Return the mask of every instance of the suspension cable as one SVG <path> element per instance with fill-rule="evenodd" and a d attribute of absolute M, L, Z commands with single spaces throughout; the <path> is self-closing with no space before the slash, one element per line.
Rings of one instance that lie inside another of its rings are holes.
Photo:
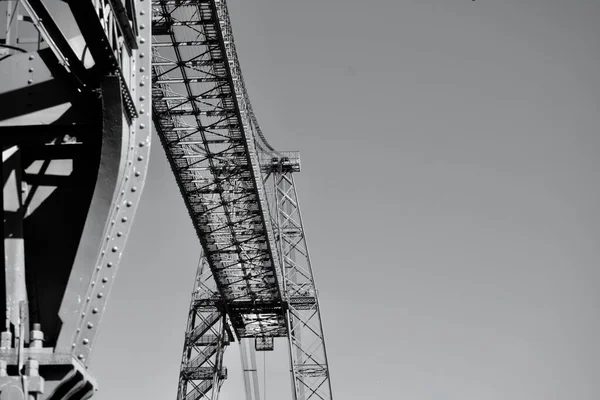
<path fill-rule="evenodd" d="M 267 400 L 267 394 L 266 377 L 267 373 L 266 360 L 266 351 L 263 351 L 263 386 L 264 396 L 264 400 Z"/>

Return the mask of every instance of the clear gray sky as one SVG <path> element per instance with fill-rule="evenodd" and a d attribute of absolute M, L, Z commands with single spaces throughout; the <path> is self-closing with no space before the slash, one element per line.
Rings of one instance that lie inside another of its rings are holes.
<path fill-rule="evenodd" d="M 412 400 L 594 400 L 600 399 L 600 267 L 600 181 L 600 121 L 600 2 L 596 0 L 303 0 L 229 0 L 239 56 L 254 109 L 269 141 L 281 150 L 301 150 L 303 170 L 296 178 L 322 304 L 335 400 L 393 399 Z M 160 144 L 155 139 L 148 181 L 104 320 L 91 367 L 101 384 L 97 399 L 175 399 L 185 324 L 199 246 Z M 220 399 L 243 399 L 237 354 L 233 345 L 227 359 L 230 375 Z M 278 371 L 268 372 L 268 399 L 288 400 L 287 365 L 282 358 Z"/>

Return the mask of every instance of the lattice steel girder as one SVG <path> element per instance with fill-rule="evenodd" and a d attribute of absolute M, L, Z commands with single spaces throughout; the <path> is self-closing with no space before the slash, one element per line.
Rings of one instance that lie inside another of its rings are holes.
<path fill-rule="evenodd" d="M 281 164 L 279 171 L 275 171 L 269 166 L 265 167 L 265 180 L 271 183 L 273 189 L 270 199 L 274 206 L 271 210 L 273 224 L 284 275 L 284 297 L 287 303 L 286 315 L 292 375 L 295 393 L 294 400 L 331 400 L 332 396 L 326 350 L 318 299 L 295 186 L 291 168 L 286 171 Z"/>
<path fill-rule="evenodd" d="M 280 335 L 286 331 L 284 312 L 280 307 L 276 312 L 262 313 L 261 306 L 282 303 L 278 253 L 274 251 L 274 238 L 271 225 L 268 221 L 268 205 L 260 171 L 257 146 L 270 148 L 262 136 L 252 112 L 239 67 L 226 7 L 223 1 L 207 0 L 177 2 L 153 0 L 153 42 L 159 44 L 153 47 L 153 111 L 155 126 L 172 168 L 224 303 L 236 333 L 240 337 L 258 333 Z M 254 309 L 236 308 L 236 303 L 255 304 Z"/>

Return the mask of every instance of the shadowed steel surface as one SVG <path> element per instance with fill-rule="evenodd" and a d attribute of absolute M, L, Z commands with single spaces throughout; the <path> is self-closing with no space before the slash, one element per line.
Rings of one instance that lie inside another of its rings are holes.
<path fill-rule="evenodd" d="M 1 297 L 6 312 L 0 339 L 0 399 L 86 399 L 93 395 L 97 385 L 88 369 L 101 322 L 146 178 L 151 131 L 150 2 L 142 0 L 85 0 L 79 1 L 20 0 L 0 2 L 0 47 L 0 140 L 2 144 L 4 239 Z"/>

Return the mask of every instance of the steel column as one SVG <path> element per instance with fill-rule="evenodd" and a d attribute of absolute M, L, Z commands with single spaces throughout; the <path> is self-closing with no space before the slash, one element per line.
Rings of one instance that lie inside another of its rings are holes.
<path fill-rule="evenodd" d="M 14 399 L 86 399 L 94 393 L 96 383 L 87 369 L 101 320 L 145 180 L 150 145 L 150 1 L 128 1 L 127 7 L 119 0 L 109 0 L 101 14 L 89 14 L 93 1 L 75 6 L 73 18 L 54 18 L 43 0 L 22 0 L 9 3 L 2 24 L 8 27 L 0 53 L 0 140 L 3 152 L 4 268 L 1 302 L 7 312 L 0 339 L 0 397 Z M 79 37 L 74 21 L 80 21 L 84 13 L 91 28 Z M 76 52 L 79 45 L 95 49 L 94 60 L 96 67 L 90 67 L 89 54 Z M 39 42 L 35 44 L 20 35 L 37 33 Z M 103 44 L 114 46 L 109 53 L 96 51 Z"/>

